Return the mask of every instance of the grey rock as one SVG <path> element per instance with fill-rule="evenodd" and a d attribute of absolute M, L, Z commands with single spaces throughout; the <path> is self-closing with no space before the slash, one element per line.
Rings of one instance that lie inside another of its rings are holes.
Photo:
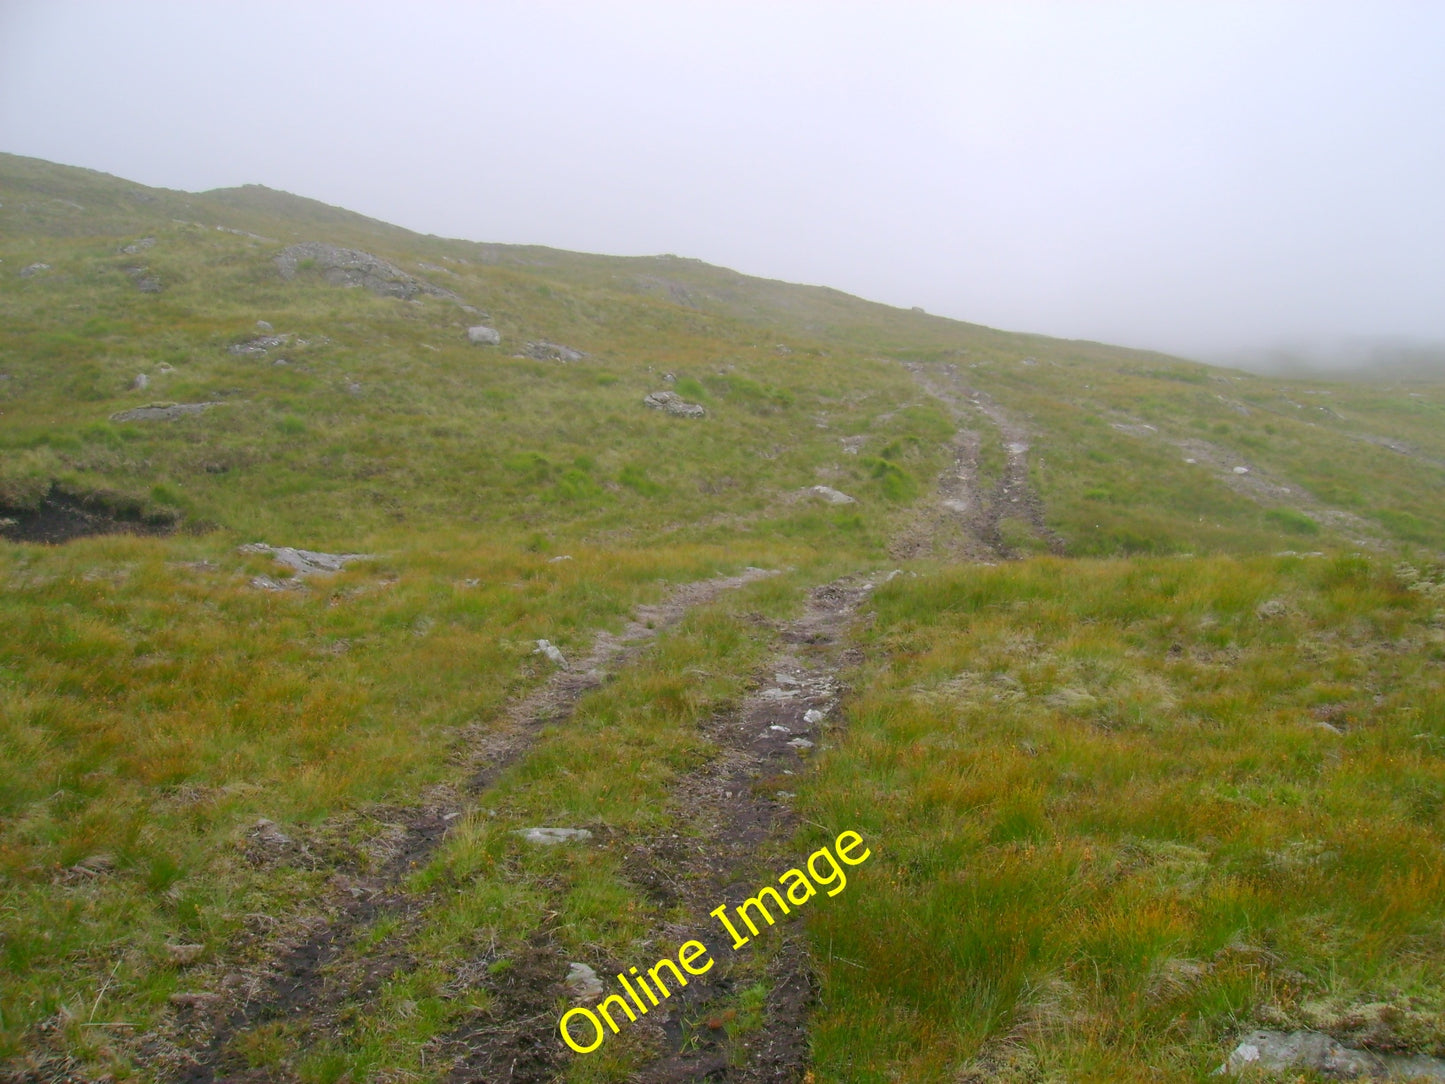
<path fill-rule="evenodd" d="M 110 420 L 119 422 L 128 421 L 151 421 L 172 420 L 185 416 L 203 413 L 207 409 L 221 404 L 217 402 L 203 402 L 186 404 L 164 403 L 155 403 L 112 414 Z"/>
<path fill-rule="evenodd" d="M 133 255 L 149 249 L 156 244 L 156 237 L 145 237 L 129 244 L 120 249 L 120 253 Z"/>
<path fill-rule="evenodd" d="M 152 294 L 160 293 L 163 287 L 159 278 L 149 272 L 148 268 L 137 266 L 129 266 L 122 269 L 141 292 Z"/>
<path fill-rule="evenodd" d="M 149 378 L 147 374 L 141 373 L 136 376 L 131 385 L 134 390 L 145 390 L 149 385 Z"/>
<path fill-rule="evenodd" d="M 1259 604 L 1255 612 L 1258 619 L 1267 621 L 1278 619 L 1287 615 L 1288 608 L 1285 602 L 1279 599 L 1270 599 Z"/>
<path fill-rule="evenodd" d="M 1380 1078 L 1445 1080 L 1445 1060 L 1421 1055 L 1377 1054 L 1345 1046 L 1325 1033 L 1313 1031 L 1284 1032 L 1261 1030 L 1245 1035 L 1225 1062 L 1215 1070 L 1215 1075 L 1233 1075 L 1255 1069 L 1267 1072 L 1296 1071 L 1312 1071 L 1336 1079 Z"/>
<path fill-rule="evenodd" d="M 813 748 L 815 743 L 807 739 L 799 737 L 791 740 L 787 743 L 789 746 L 801 751 Z"/>
<path fill-rule="evenodd" d="M 860 435 L 848 437 L 840 438 L 844 454 L 858 455 L 862 447 L 866 441 L 866 435 Z"/>
<path fill-rule="evenodd" d="M 500 333 L 492 328 L 480 325 L 467 328 L 467 334 L 468 342 L 472 345 L 484 345 L 495 346 L 500 344 L 501 340 Z"/>
<path fill-rule="evenodd" d="M 824 711 L 816 709 L 810 709 L 804 713 L 804 719 L 805 723 L 815 725 L 822 722 L 825 717 Z"/>
<path fill-rule="evenodd" d="M 287 580 L 279 581 L 268 576 L 262 575 L 250 579 L 250 586 L 259 590 L 274 591 L 284 591 L 300 589 L 302 585 L 299 580 Z"/>
<path fill-rule="evenodd" d="M 551 661 L 563 669 L 567 669 L 568 665 L 565 658 L 560 649 L 546 639 L 538 639 L 533 654 L 543 654 Z"/>
<path fill-rule="evenodd" d="M 674 392 L 665 390 L 650 393 L 642 400 L 646 406 L 663 411 L 670 415 L 689 418 L 702 418 L 707 413 L 701 405 L 688 403 Z"/>
<path fill-rule="evenodd" d="M 269 554 L 279 563 L 292 569 L 297 576 L 304 576 L 317 573 L 337 573 L 349 562 L 368 559 L 373 555 L 366 554 L 331 554 L 288 547 L 275 547 L 262 543 L 253 543 L 240 546 L 238 552 Z"/>
<path fill-rule="evenodd" d="M 570 962 L 568 974 L 563 982 L 563 986 L 572 999 L 579 1001 L 594 1001 L 604 994 L 604 985 L 591 967 L 583 963 Z"/>
<path fill-rule="evenodd" d="M 563 345 L 542 341 L 526 343 L 525 353 L 528 357 L 538 360 L 552 360 L 570 363 L 581 361 L 585 357 L 584 353 Z"/>
<path fill-rule="evenodd" d="M 240 343 L 235 343 L 228 346 L 227 352 L 235 356 L 258 357 L 265 356 L 269 350 L 286 344 L 291 338 L 290 334 L 258 336 Z"/>
<path fill-rule="evenodd" d="M 273 259 L 283 279 L 292 280 L 305 262 L 309 261 L 319 269 L 327 282 L 335 286 L 363 287 L 380 296 L 411 299 L 421 295 L 436 296 L 459 301 L 458 295 L 417 278 L 388 262 L 366 252 L 313 241 L 290 245 Z"/>
<path fill-rule="evenodd" d="M 838 505 L 856 503 L 854 498 L 834 488 L 822 485 L 816 485 L 807 488 L 805 492 L 830 504 Z"/>
<path fill-rule="evenodd" d="M 256 322 L 256 326 L 258 330 L 266 334 L 271 334 L 274 330 L 274 326 L 264 319 L 258 319 Z"/>
<path fill-rule="evenodd" d="M 289 846 L 292 841 L 288 836 L 281 832 L 273 822 L 268 819 L 263 818 L 258 821 L 249 834 L 250 838 L 254 841 L 272 849 L 277 849 Z"/>
<path fill-rule="evenodd" d="M 18 273 L 21 278 L 28 278 L 51 269 L 51 265 L 40 262 L 29 264 Z"/>
<path fill-rule="evenodd" d="M 568 842 L 585 841 L 592 838 L 592 833 L 585 829 L 534 827 L 515 830 L 514 834 L 520 835 L 528 842 L 536 844 L 551 845 Z"/>

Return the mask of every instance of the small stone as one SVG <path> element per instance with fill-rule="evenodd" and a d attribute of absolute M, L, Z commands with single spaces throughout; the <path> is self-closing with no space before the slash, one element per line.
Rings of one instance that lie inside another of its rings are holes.
<path fill-rule="evenodd" d="M 263 818 L 258 821 L 249 834 L 251 839 L 256 842 L 273 849 L 285 847 L 290 845 L 292 839 L 278 829 L 273 821 Z"/>
<path fill-rule="evenodd" d="M 827 503 L 838 505 L 856 503 L 854 498 L 834 488 L 822 485 L 816 485 L 808 488 L 804 492 L 823 500 Z"/>
<path fill-rule="evenodd" d="M 530 843 L 546 845 L 590 840 L 593 834 L 587 829 L 536 827 L 515 830 L 513 834 L 517 834 Z"/>
<path fill-rule="evenodd" d="M 256 326 L 258 330 L 264 333 L 269 334 L 274 331 L 273 325 L 264 319 L 260 319 L 256 321 Z"/>
<path fill-rule="evenodd" d="M 149 378 L 147 374 L 141 373 L 136 376 L 132 382 L 132 389 L 137 390 L 145 390 L 149 385 Z"/>
<path fill-rule="evenodd" d="M 774 724 L 768 728 L 772 731 L 786 734 L 791 733 L 791 729 L 786 726 Z"/>
<path fill-rule="evenodd" d="M 29 264 L 19 272 L 19 277 L 24 278 L 28 278 L 51 269 L 51 265 L 40 262 Z"/>
<path fill-rule="evenodd" d="M 823 712 L 817 709 L 811 709 L 806 711 L 803 718 L 806 723 L 813 725 L 820 723 L 824 720 L 825 716 Z"/>
<path fill-rule="evenodd" d="M 481 325 L 468 327 L 467 334 L 468 342 L 472 345 L 478 345 L 495 346 L 500 344 L 501 340 L 500 333 L 492 328 Z"/>
<path fill-rule="evenodd" d="M 605 987 L 591 967 L 583 963 L 570 962 L 568 975 L 563 982 L 564 988 L 573 999 L 579 1001 L 594 1001 L 602 996 Z"/>
<path fill-rule="evenodd" d="M 170 962 L 180 966 L 186 966 L 194 963 L 204 954 L 204 946 L 199 944 L 167 944 L 164 949 Z"/>
<path fill-rule="evenodd" d="M 1288 608 L 1285 602 L 1279 599 L 1271 599 L 1259 604 L 1255 612 L 1257 617 L 1261 620 L 1272 620 L 1287 616 Z"/>
<path fill-rule="evenodd" d="M 546 639 L 538 639 L 533 654 L 542 654 L 555 664 L 565 670 L 568 666 L 564 656 L 558 647 Z"/>
<path fill-rule="evenodd" d="M 1233 468 L 1233 473 L 1236 475 L 1245 475 L 1251 472 L 1247 466 L 1237 466 Z"/>
<path fill-rule="evenodd" d="M 807 739 L 799 737 L 791 740 L 786 744 L 800 751 L 810 749 L 814 747 L 814 743 Z"/>

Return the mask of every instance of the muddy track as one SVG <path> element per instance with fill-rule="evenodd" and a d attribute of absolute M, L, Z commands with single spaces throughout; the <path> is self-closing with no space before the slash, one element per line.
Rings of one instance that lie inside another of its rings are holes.
<path fill-rule="evenodd" d="M 374 813 L 389 829 L 363 872 L 338 863 L 326 898 L 316 902 L 311 917 L 279 940 L 281 947 L 264 967 L 249 974 L 232 973 L 219 990 L 188 994 L 177 1001 L 177 1030 L 187 1035 L 189 1052 L 177 1051 L 167 1037 L 154 1036 L 140 1046 L 167 1047 L 170 1060 L 185 1063 L 171 1078 L 183 1084 L 273 1079 L 270 1074 L 248 1071 L 235 1041 L 260 1025 L 283 1019 L 295 1035 L 330 1030 L 347 1002 L 373 991 L 391 974 L 410 968 L 406 955 L 356 949 L 355 942 L 380 917 L 395 919 L 403 930 L 419 922 L 428 901 L 402 892 L 403 878 L 425 862 L 443 841 L 450 826 L 472 804 L 453 792 L 442 791 L 438 802 Z M 620 634 L 599 633 L 588 656 L 555 673 L 542 686 L 506 709 L 502 726 L 475 727 L 464 734 L 458 756 L 465 768 L 472 797 L 484 790 L 532 747 L 544 726 L 567 719 L 582 694 L 606 682 L 611 671 L 626 664 L 658 633 L 678 623 L 692 608 L 772 573 L 751 567 L 739 575 L 680 585 L 660 604 L 638 607 Z M 295 843 L 264 824 L 252 833 L 251 851 L 256 861 L 294 859 Z"/>
<path fill-rule="evenodd" d="M 952 444 L 953 462 L 938 479 L 938 497 L 920 512 L 918 520 L 897 539 L 892 550 L 896 557 L 926 556 L 936 552 L 971 560 L 995 560 L 1015 557 L 1002 534 L 1001 523 L 1010 517 L 1026 522 L 1031 533 L 1053 553 L 1062 555 L 1065 541 L 1046 525 L 1044 503 L 1030 483 L 1028 473 L 1029 433 L 988 394 L 969 387 L 955 364 L 928 366 L 914 362 L 903 363 L 920 387 L 949 409 L 960 429 Z M 998 432 L 1006 458 L 1003 472 L 992 488 L 985 492 L 978 461 L 983 437 L 967 423 L 978 416 L 986 418 Z"/>
<path fill-rule="evenodd" d="M 841 667 L 858 661 L 844 645 L 846 628 L 875 583 L 851 576 L 813 590 L 802 617 L 779 628 L 780 647 L 762 671 L 756 687 L 733 712 L 710 720 L 704 728 L 716 751 L 708 763 L 677 781 L 669 807 L 680 826 L 679 837 L 637 841 L 627 859 L 628 876 L 659 905 L 682 909 L 687 919 L 664 928 L 661 941 L 673 945 L 695 938 L 717 948 L 715 973 L 692 983 L 651 1015 L 656 1055 L 630 1078 L 642 1084 L 697 1080 L 784 1084 L 802 1079 L 809 1063 L 808 1014 L 816 989 L 806 935 L 797 917 L 780 922 L 734 952 L 709 912 L 721 904 L 736 906 L 798 860 L 791 848 L 800 823 L 791 803 L 797 778 L 809 770 L 808 757 L 837 731 Z M 742 987 L 764 976 L 767 991 L 759 1026 L 730 1041 L 723 1027 Z"/>
<path fill-rule="evenodd" d="M 613 837 L 612 844 L 627 847 L 622 868 L 641 896 L 682 918 L 659 927 L 653 943 L 674 946 L 696 938 L 713 947 L 716 966 L 629 1027 L 629 1038 L 649 1054 L 628 1079 L 644 1084 L 699 1080 L 779 1084 L 801 1080 L 808 1066 L 807 1013 L 816 988 L 802 924 L 786 920 L 734 954 L 708 913 L 720 904 L 736 905 L 798 859 L 790 850 L 799 822 L 791 807 L 792 787 L 808 768 L 807 754 L 830 734 L 841 690 L 837 673 L 850 659 L 841 642 L 847 625 L 874 583 L 847 579 L 813 590 L 802 617 L 776 628 L 780 645 L 738 708 L 703 724 L 713 748 L 708 762 L 677 780 L 668 799 L 669 822 L 677 829 L 654 836 Z M 493 986 L 494 1002 L 485 1016 L 445 1038 L 436 1048 L 438 1062 L 452 1064 L 449 1082 L 548 1082 L 562 1079 L 571 1057 L 557 1034 L 556 1003 L 565 993 L 560 982 L 572 962 L 586 962 L 604 977 L 624 970 L 628 962 L 602 955 L 580 959 L 567 953 L 545 925 L 510 962 L 505 981 Z M 739 994 L 762 979 L 768 991 L 755 1025 L 733 1040 L 726 1028 L 736 1017 Z"/>

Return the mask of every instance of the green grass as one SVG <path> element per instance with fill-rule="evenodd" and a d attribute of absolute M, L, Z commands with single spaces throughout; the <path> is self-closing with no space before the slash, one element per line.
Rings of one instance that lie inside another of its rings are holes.
<path fill-rule="evenodd" d="M 72 1056 L 94 1074 L 153 1079 L 129 1038 L 172 1018 L 167 999 L 266 960 L 272 926 L 314 920 L 334 862 L 365 863 L 386 832 L 386 810 L 465 787 L 459 741 L 499 726 L 504 704 L 544 680 L 538 637 L 574 656 L 672 585 L 758 564 L 786 572 L 691 614 L 512 767 L 406 890 L 425 917 L 366 930 L 365 944 L 410 959 L 328 1039 L 274 1021 L 241 1040 L 248 1061 L 312 1081 L 419 1075 L 427 1044 L 487 1012 L 489 994 L 456 978 L 466 960 L 506 969 L 542 933 L 581 956 L 599 947 L 640 958 L 671 915 L 630 881 L 615 847 L 536 853 L 508 831 L 548 820 L 593 824 L 624 840 L 685 825 L 669 788 L 711 754 L 700 724 L 730 706 L 774 644 L 766 621 L 795 615 L 804 588 L 848 572 L 895 567 L 888 548 L 951 462 L 954 420 L 897 362 L 952 366 L 1029 434 L 1029 478 L 1068 557 L 1052 560 L 1024 519 L 1001 520 L 1004 545 L 1028 559 L 994 568 L 908 564 L 862 623 L 848 735 L 807 789 L 809 820 L 858 828 L 878 844 L 860 889 L 807 918 L 824 991 L 813 1032 L 818 1080 L 951 1079 L 971 1064 L 1019 1079 L 1195 1078 L 1216 1066 L 1231 1030 L 1270 1020 L 1350 1034 L 1365 1004 L 1385 1005 L 1400 1045 L 1445 1053 L 1439 973 L 1442 718 L 1439 550 L 1445 547 L 1445 390 L 1437 383 L 1269 380 L 1132 350 L 999 332 L 667 257 L 625 259 L 428 238 L 265 188 L 177 194 L 11 155 L 0 162 L 0 506 L 33 509 L 54 489 L 183 526 L 169 537 L 98 536 L 57 547 L 0 543 L 0 1060 Z M 412 303 L 277 275 L 270 259 L 286 243 L 320 239 L 369 251 L 455 292 L 483 317 L 431 296 Z M 237 553 L 249 541 L 374 555 L 300 591 L 262 592 L 251 580 L 283 575 L 268 558 Z M 767 988 L 763 957 L 744 965 L 721 1027 L 739 1058 Z M 263 816 L 306 844 L 316 863 L 272 866 L 247 860 L 245 834 Z M 624 1079 L 642 1053 L 625 1040 L 567 1070 L 577 1080 Z M 1002 477 L 1007 457 L 997 427 L 972 410 L 983 493 Z M 171 422 L 113 422 L 114 413 L 154 402 L 218 404 Z M 645 409 L 642 396 L 669 386 L 709 412 L 697 421 Z M 229 354 L 264 319 L 292 340 L 260 359 Z M 1190 447 L 1291 491 L 1258 500 Z M 512 356 L 531 340 L 565 343 L 588 356 L 568 365 Z M 479 321 L 501 330 L 501 348 L 469 347 L 464 329 Z M 819 483 L 857 500 L 830 507 L 798 495 Z M 142 295 L 123 268 L 144 264 L 164 290 Z M 174 963 L 166 945 L 202 944 L 199 963 Z"/>
<path fill-rule="evenodd" d="M 1349 1032 L 1350 1013 L 1383 1002 L 1400 1043 L 1445 1054 L 1445 994 L 1427 975 L 1441 973 L 1445 889 L 1445 636 L 1435 598 L 1365 560 L 1220 559 L 1090 563 L 1045 560 L 896 581 L 880 591 L 844 745 L 826 757 L 806 796 L 813 821 L 856 824 L 877 847 L 879 867 L 849 910 L 819 911 L 808 919 L 824 982 L 815 1035 L 819 1080 L 951 1080 L 963 1065 L 990 1064 L 999 1079 L 1195 1079 L 1221 1062 L 1229 1034 L 1253 1021 Z"/>

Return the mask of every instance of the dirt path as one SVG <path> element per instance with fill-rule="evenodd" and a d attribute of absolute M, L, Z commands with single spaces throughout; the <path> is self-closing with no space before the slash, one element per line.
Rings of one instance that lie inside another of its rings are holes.
<path fill-rule="evenodd" d="M 1388 534 L 1377 525 L 1357 514 L 1328 506 L 1303 487 L 1262 467 L 1246 456 L 1197 437 L 1182 437 L 1163 432 L 1153 425 L 1131 419 L 1110 422 L 1115 430 L 1145 440 L 1161 440 L 1177 449 L 1188 463 L 1205 469 L 1230 490 L 1266 508 L 1288 508 L 1305 514 L 1363 548 L 1376 549 L 1389 548 L 1392 544 Z"/>
<path fill-rule="evenodd" d="M 716 750 L 707 763 L 678 781 L 669 806 L 680 827 L 677 836 L 636 841 L 626 863 L 630 878 L 658 904 L 682 909 L 687 918 L 662 930 L 659 939 L 672 945 L 696 938 L 713 947 L 719 967 L 703 981 L 696 980 L 648 1017 L 657 1056 L 631 1078 L 641 1084 L 696 1080 L 787 1083 L 801 1080 L 808 1066 L 808 1010 L 815 988 L 806 934 L 797 918 L 785 920 L 734 952 L 708 913 L 722 903 L 736 906 L 798 859 L 790 848 L 800 822 L 791 804 L 798 777 L 809 770 L 808 758 L 838 730 L 839 670 L 855 660 L 843 643 L 847 626 L 875 583 L 849 576 L 813 590 L 802 617 L 779 627 L 780 647 L 762 671 L 753 692 L 731 713 L 711 720 L 705 729 Z M 725 1028 L 744 988 L 765 977 L 767 990 L 759 1026 L 730 1041 Z"/>
<path fill-rule="evenodd" d="M 295 928 L 269 938 L 275 947 L 265 965 L 229 973 L 216 990 L 194 991 L 172 998 L 178 1013 L 176 1035 L 150 1035 L 139 1043 L 159 1060 L 180 1064 L 172 1079 L 186 1084 L 273 1079 L 269 1073 L 249 1071 L 236 1041 L 263 1023 L 284 1019 L 293 1038 L 334 1030 L 338 1013 L 348 1001 L 377 988 L 388 976 L 406 966 L 406 960 L 354 945 L 376 920 L 387 916 L 404 928 L 420 923 L 427 901 L 402 892 L 403 877 L 425 862 L 471 803 L 453 791 L 440 790 L 418 806 L 372 812 L 387 825 L 362 862 L 318 857 L 263 821 L 250 835 L 253 861 L 285 863 L 302 859 L 332 872 L 329 892 Z M 772 573 L 751 567 L 739 575 L 681 585 L 658 605 L 639 607 L 620 634 L 599 633 L 588 656 L 554 673 L 541 687 L 508 708 L 502 726 L 466 732 L 459 755 L 466 767 L 471 795 L 479 793 L 529 750 L 545 725 L 565 720 L 585 692 L 603 683 L 660 632 L 678 623 L 692 608 Z"/>
<path fill-rule="evenodd" d="M 947 407 L 960 427 L 952 446 L 954 462 L 938 479 L 938 499 L 924 506 L 913 523 L 902 532 L 891 549 L 895 557 L 904 558 L 940 554 L 968 560 L 998 560 L 1015 556 L 1002 534 L 1001 523 L 1008 518 L 1018 519 L 1053 553 L 1063 553 L 1064 541 L 1046 526 L 1043 503 L 1028 479 L 1028 456 L 1031 441 L 1027 430 L 985 392 L 970 388 L 955 364 L 928 366 L 914 362 L 903 363 L 920 387 Z M 968 422 L 982 415 L 997 430 L 1005 455 L 1005 467 L 998 481 L 987 492 L 980 476 L 980 453 L 983 437 Z"/>

